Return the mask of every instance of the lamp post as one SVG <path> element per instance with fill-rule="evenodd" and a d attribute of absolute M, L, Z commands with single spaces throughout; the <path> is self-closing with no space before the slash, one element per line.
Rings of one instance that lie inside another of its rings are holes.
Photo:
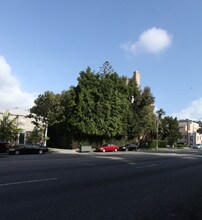
<path fill-rule="evenodd" d="M 158 133 L 159 123 L 159 119 L 157 117 L 156 124 L 156 150 L 158 150 Z"/>

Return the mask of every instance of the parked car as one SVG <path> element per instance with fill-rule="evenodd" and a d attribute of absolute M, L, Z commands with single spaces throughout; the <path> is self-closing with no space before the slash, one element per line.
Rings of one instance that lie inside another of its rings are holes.
<path fill-rule="evenodd" d="M 115 152 L 119 150 L 119 146 L 112 144 L 105 144 L 101 146 L 97 149 L 97 150 L 101 152 L 108 152 L 113 151 L 111 152 L 115 151 Z"/>
<path fill-rule="evenodd" d="M 195 144 L 194 146 L 193 144 L 193 149 L 201 149 L 202 147 L 202 145 L 200 144 Z"/>
<path fill-rule="evenodd" d="M 133 151 L 133 150 L 137 151 L 139 148 L 139 146 L 135 144 L 127 144 L 121 147 L 120 148 L 121 151 Z"/>
<path fill-rule="evenodd" d="M 26 144 L 24 145 L 18 145 L 10 149 L 9 152 L 11 154 L 19 155 L 20 154 L 43 154 L 44 152 L 48 152 L 48 148 L 44 146 L 37 144 Z"/>
<path fill-rule="evenodd" d="M 9 143 L 0 143 L 0 153 L 5 153 L 9 151 Z"/>

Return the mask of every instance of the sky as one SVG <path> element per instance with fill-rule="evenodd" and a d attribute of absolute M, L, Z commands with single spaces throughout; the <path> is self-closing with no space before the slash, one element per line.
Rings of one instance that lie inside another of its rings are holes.
<path fill-rule="evenodd" d="M 202 31 L 201 25 L 202 21 L 202 0 L 196 0 L 67 0 L 0 0 L 0 109 L 8 109 L 16 107 L 27 109 L 33 106 L 34 101 L 39 94 L 43 94 L 47 90 L 56 93 L 60 93 L 64 90 L 68 90 L 70 86 L 76 86 L 79 73 L 89 67 L 97 73 L 105 61 L 109 61 L 115 71 L 121 76 L 132 77 L 134 71 L 138 70 L 141 75 L 141 88 L 149 86 L 155 98 L 155 108 L 164 110 L 167 116 L 171 116 L 184 119 L 202 120 Z"/>

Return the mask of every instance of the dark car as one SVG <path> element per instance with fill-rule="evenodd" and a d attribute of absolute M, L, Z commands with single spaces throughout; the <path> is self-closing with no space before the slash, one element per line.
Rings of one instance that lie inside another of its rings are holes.
<path fill-rule="evenodd" d="M 5 153 L 9 151 L 9 143 L 0 143 L 0 153 Z"/>
<path fill-rule="evenodd" d="M 48 148 L 44 146 L 37 144 L 27 144 L 23 145 L 18 145 L 13 148 L 12 147 L 9 151 L 10 154 L 20 155 L 18 154 L 43 154 L 44 152 L 48 152 Z"/>
<path fill-rule="evenodd" d="M 127 144 L 121 147 L 120 148 L 121 151 L 134 151 L 132 150 L 137 151 L 139 148 L 139 146 L 135 144 Z"/>
<path fill-rule="evenodd" d="M 108 152 L 112 151 L 113 152 L 114 151 L 115 152 L 119 150 L 119 146 L 112 144 L 105 144 L 101 146 L 97 149 L 97 150 L 101 152 Z"/>

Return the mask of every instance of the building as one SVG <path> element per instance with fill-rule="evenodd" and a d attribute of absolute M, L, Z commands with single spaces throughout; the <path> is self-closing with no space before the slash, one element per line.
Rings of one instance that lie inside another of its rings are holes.
<path fill-rule="evenodd" d="M 32 131 L 33 130 L 35 125 L 32 123 L 33 119 L 26 117 L 30 112 L 27 110 L 16 108 L 12 109 L 6 110 L 0 110 L 0 119 L 2 119 L 4 113 L 8 111 L 11 114 L 10 117 L 11 120 L 17 117 L 17 124 L 18 128 L 22 129 L 22 131 L 19 135 L 18 142 L 20 144 L 24 144 L 26 140 L 26 134 Z"/>
<path fill-rule="evenodd" d="M 134 74 L 134 76 L 136 80 L 137 86 L 140 87 L 140 73 L 137 71 L 135 71 Z"/>
<path fill-rule="evenodd" d="M 135 79 L 138 87 L 140 87 L 140 74 L 137 70 L 133 72 L 133 76 Z M 126 85 L 128 85 L 128 84 L 131 79 L 127 77 L 126 80 Z"/>
<path fill-rule="evenodd" d="M 194 121 L 190 120 L 186 119 L 188 120 L 180 120 L 179 123 L 180 131 L 182 135 L 181 141 L 180 139 L 179 142 L 184 143 L 185 143 L 189 146 L 192 146 L 198 144 L 202 144 L 202 134 L 200 134 L 196 131 L 200 128 L 199 123 L 198 123 Z"/>

